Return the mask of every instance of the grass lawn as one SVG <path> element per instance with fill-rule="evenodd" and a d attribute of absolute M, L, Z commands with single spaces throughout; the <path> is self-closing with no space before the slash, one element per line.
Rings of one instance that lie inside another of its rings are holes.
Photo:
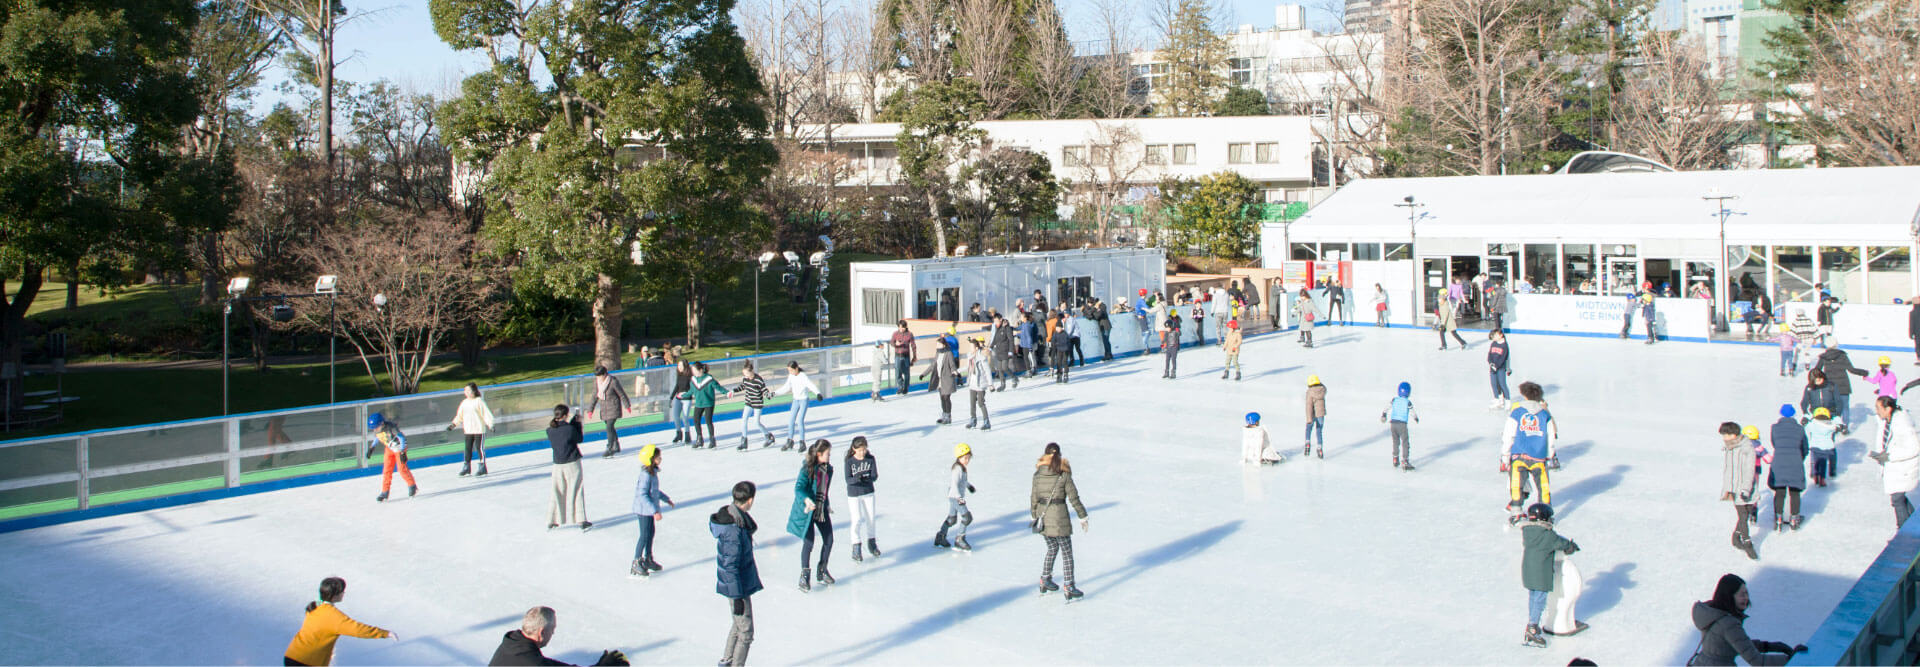
<path fill-rule="evenodd" d="M 705 331 L 709 334 L 723 332 L 729 335 L 751 335 L 754 329 L 754 274 L 757 262 L 740 262 L 739 280 L 731 288 L 710 290 Z M 625 335 L 628 339 L 654 344 L 664 339 L 685 340 L 685 301 L 674 294 L 672 298 L 651 300 L 634 297 L 627 298 Z M 802 320 L 801 313 L 813 309 L 813 295 L 809 290 L 802 305 L 793 303 L 780 282 L 784 260 L 777 260 L 760 278 L 760 325 L 763 332 L 783 331 L 813 327 L 812 319 Z M 894 259 L 890 256 L 858 253 L 835 253 L 831 259 L 827 293 L 831 329 L 848 327 L 850 312 L 849 290 L 850 274 L 846 267 L 848 263 Z M 630 289 L 627 294 L 638 294 Z"/>

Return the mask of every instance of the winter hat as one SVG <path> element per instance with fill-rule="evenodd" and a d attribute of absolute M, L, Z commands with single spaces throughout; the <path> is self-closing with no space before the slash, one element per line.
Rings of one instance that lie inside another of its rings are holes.
<path fill-rule="evenodd" d="M 1722 576 L 1717 583 L 1713 596 L 1708 603 L 1709 606 L 1737 616 L 1743 616 L 1736 606 L 1734 597 L 1746 583 L 1742 578 L 1734 574 L 1729 573 Z"/>
<path fill-rule="evenodd" d="M 1410 397 L 1411 387 L 1410 383 L 1402 381 L 1398 386 L 1398 395 L 1401 397 Z"/>
<path fill-rule="evenodd" d="M 1827 407 L 1821 407 L 1815 409 L 1813 412 L 1813 417 L 1817 419 L 1831 419 L 1831 414 Z"/>
<path fill-rule="evenodd" d="M 1780 415 L 1785 418 L 1792 418 L 1795 414 L 1795 408 L 1789 404 L 1783 404 L 1780 408 Z"/>
<path fill-rule="evenodd" d="M 1245 415 L 1245 420 L 1248 426 L 1257 425 L 1260 421 L 1260 415 L 1256 412 L 1250 412 Z"/>

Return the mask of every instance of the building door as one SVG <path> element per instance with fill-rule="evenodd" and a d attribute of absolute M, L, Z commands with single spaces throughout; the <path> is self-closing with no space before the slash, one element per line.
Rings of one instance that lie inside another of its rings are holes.
<path fill-rule="evenodd" d="M 1512 267 L 1512 258 L 1504 256 L 1491 256 L 1484 259 L 1485 272 L 1490 282 L 1497 282 L 1511 284 L 1513 280 Z"/>
<path fill-rule="evenodd" d="M 1447 298 L 1450 270 L 1452 258 L 1447 256 L 1421 258 L 1422 271 L 1416 291 L 1416 303 L 1421 314 L 1433 314 L 1439 301 Z M 1416 317 L 1416 323 L 1424 322 L 1422 318 Z"/>
<path fill-rule="evenodd" d="M 1610 295 L 1631 295 L 1636 293 L 1643 281 L 1638 257 L 1608 257 L 1605 261 L 1604 293 Z"/>

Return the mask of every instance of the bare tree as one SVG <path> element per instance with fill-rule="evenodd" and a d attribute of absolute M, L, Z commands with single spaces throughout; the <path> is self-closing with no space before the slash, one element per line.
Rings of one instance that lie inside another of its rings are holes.
<path fill-rule="evenodd" d="M 881 28 L 881 23 L 876 21 L 877 5 L 870 4 L 861 11 L 848 11 L 843 14 L 842 19 L 834 23 L 835 37 L 841 57 L 842 75 L 851 81 L 835 82 L 836 89 L 854 108 L 858 121 L 867 122 L 878 113 L 883 89 L 892 70 L 887 60 L 888 44 L 877 31 Z"/>
<path fill-rule="evenodd" d="M 959 71 L 973 80 L 982 100 L 982 120 L 1000 119 L 1017 106 L 1023 91 L 1016 76 L 1016 45 L 1020 40 L 1021 21 L 1016 21 L 1011 5 L 1007 0 L 955 0 L 954 26 L 956 30 L 954 61 Z"/>
<path fill-rule="evenodd" d="M 1673 33 L 1653 33 L 1644 36 L 1640 42 L 1644 65 L 1623 72 L 1624 77 L 1613 104 L 1613 123 L 1619 148 L 1652 158 L 1681 170 L 1723 169 L 1728 165 L 1731 140 L 1738 125 L 1723 97 L 1723 84 L 1711 76 L 1712 64 L 1704 52 Z"/>
<path fill-rule="evenodd" d="M 741 30 L 765 91 L 767 112 L 775 135 L 790 134 L 801 116 L 803 79 L 796 58 L 796 36 L 792 30 L 798 10 L 796 0 L 755 0 L 740 7 Z"/>
<path fill-rule="evenodd" d="M 318 132 L 323 161 L 331 171 L 335 164 L 333 144 L 334 108 L 334 73 L 341 61 L 335 49 L 336 38 L 342 26 L 368 14 L 364 13 L 349 14 L 341 0 L 246 0 L 250 6 L 266 15 L 300 56 L 296 63 L 305 69 L 320 97 Z"/>
<path fill-rule="evenodd" d="M 1286 113 L 1309 113 L 1312 108 L 1331 106 L 1328 123 L 1312 124 L 1311 131 L 1322 145 L 1331 146 L 1336 173 L 1357 177 L 1369 176 L 1382 161 L 1381 152 L 1385 147 L 1385 124 L 1382 119 L 1391 117 L 1399 110 L 1383 97 L 1389 38 L 1377 33 L 1356 32 L 1322 37 L 1315 41 L 1313 56 L 1289 60 L 1272 71 L 1267 92 Z"/>
<path fill-rule="evenodd" d="M 1808 74 L 1814 93 L 1790 97 L 1799 118 L 1791 125 L 1829 161 L 1848 166 L 1920 165 L 1920 74 L 1916 74 L 1916 63 L 1920 63 L 1920 0 L 1890 0 L 1884 3 L 1853 3 L 1845 17 L 1823 17 L 1817 22 L 1830 39 L 1830 47 L 1813 50 Z"/>
<path fill-rule="evenodd" d="M 882 10 L 882 28 L 892 45 L 889 61 L 904 69 L 916 83 L 925 84 L 949 81 L 954 75 L 954 10 L 951 0 L 885 0 Z"/>
<path fill-rule="evenodd" d="M 1441 172 L 1498 175 L 1524 121 L 1541 118 L 1553 103 L 1557 71 L 1537 58 L 1547 16 L 1527 0 L 1429 0 L 1421 5 L 1420 39 L 1404 61 L 1404 74 L 1391 83 L 1405 87 L 1390 94 L 1392 104 L 1414 114 L 1427 131 L 1402 133 L 1396 139 L 1412 152 L 1438 156 L 1434 167 Z"/>
<path fill-rule="evenodd" d="M 1136 81 L 1130 54 L 1140 47 L 1131 6 L 1127 0 L 1093 0 L 1099 55 L 1089 57 L 1089 64 L 1084 78 L 1083 101 L 1096 118 L 1126 118 L 1138 115 L 1145 102 L 1144 81 Z"/>
<path fill-rule="evenodd" d="M 1085 139 L 1082 156 L 1077 164 L 1062 165 L 1074 176 L 1071 189 L 1077 191 L 1080 200 L 1092 208 L 1097 235 L 1097 245 L 1104 246 L 1110 243 L 1109 227 L 1114 211 L 1124 204 L 1136 182 L 1145 179 L 1150 168 L 1149 158 L 1142 145 L 1139 132 L 1132 123 L 1124 122 L 1097 121 Z"/>
<path fill-rule="evenodd" d="M 1065 117 L 1075 101 L 1076 88 L 1083 68 L 1077 64 L 1072 44 L 1068 39 L 1059 13 L 1053 2 L 1035 2 L 1032 15 L 1025 23 L 1029 32 L 1030 56 L 1034 87 L 1032 103 L 1035 111 L 1042 119 L 1057 119 Z"/>
<path fill-rule="evenodd" d="M 373 384 L 381 384 L 374 367 L 376 359 L 385 373 L 387 389 L 394 395 L 413 393 L 445 336 L 470 322 L 489 321 L 505 307 L 501 296 L 503 273 L 492 262 L 474 259 L 489 257 L 481 238 L 466 231 L 455 216 L 439 213 L 418 218 L 390 210 L 378 219 L 327 229 L 299 252 L 303 259 L 312 265 L 329 267 L 340 279 L 340 293 L 332 300 L 339 331 L 354 346 Z M 327 302 L 313 301 L 297 305 L 300 325 L 311 330 L 326 330 L 328 323 Z M 302 291 L 310 285 L 279 285 L 287 291 Z"/>

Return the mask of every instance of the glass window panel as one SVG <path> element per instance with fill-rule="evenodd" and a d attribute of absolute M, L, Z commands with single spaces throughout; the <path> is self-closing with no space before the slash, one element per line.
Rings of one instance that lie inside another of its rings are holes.
<path fill-rule="evenodd" d="M 1908 299 L 1912 296 L 1911 264 L 1909 248 L 1902 246 L 1879 246 L 1868 248 L 1867 277 L 1867 297 L 1878 303 L 1891 303 L 1894 298 Z"/>
<path fill-rule="evenodd" d="M 1593 244 L 1565 244 L 1564 249 L 1563 276 L 1568 293 L 1591 295 L 1598 293 L 1596 280 L 1597 270 Z"/>
<path fill-rule="evenodd" d="M 1336 257 L 1340 260 L 1352 260 L 1351 254 L 1350 244 L 1346 243 L 1321 243 L 1320 256 L 1330 261 L 1336 260 L 1335 252 L 1340 254 Z"/>
<path fill-rule="evenodd" d="M 1173 146 L 1173 163 L 1179 165 L 1191 165 L 1195 164 L 1195 144 L 1178 144 Z"/>
<path fill-rule="evenodd" d="M 1356 261 L 1376 261 L 1381 259 L 1381 244 L 1375 243 L 1356 243 L 1354 246 L 1354 255 L 1353 259 Z"/>
<path fill-rule="evenodd" d="M 1256 162 L 1264 164 L 1276 163 L 1278 160 L 1278 143 L 1260 143 L 1256 145 L 1256 153 L 1255 158 Z"/>
<path fill-rule="evenodd" d="M 1558 268 L 1559 262 L 1557 244 L 1526 244 L 1523 248 L 1523 278 L 1533 291 L 1539 293 L 1558 293 L 1560 289 Z"/>
<path fill-rule="evenodd" d="M 1410 245 L 1406 243 L 1389 243 L 1385 245 L 1385 251 L 1384 256 L 1386 261 L 1400 261 L 1409 260 L 1412 256 L 1412 249 Z"/>
<path fill-rule="evenodd" d="M 1251 144 L 1242 143 L 1228 144 L 1228 162 L 1231 164 L 1246 164 L 1249 160 L 1249 155 Z"/>
<path fill-rule="evenodd" d="M 1863 303 L 1867 300 L 1865 275 L 1861 270 L 1860 246 L 1821 246 L 1819 256 L 1819 279 L 1833 294 L 1844 302 L 1853 303 Z"/>
<path fill-rule="evenodd" d="M 1816 293 L 1813 271 L 1813 258 L 1810 246 L 1776 246 L 1772 248 L 1773 255 L 1772 286 L 1777 302 L 1801 302 L 1814 300 Z"/>
<path fill-rule="evenodd" d="M 1167 163 L 1168 154 L 1168 147 L 1165 145 L 1148 145 L 1145 149 L 1145 163 L 1152 165 L 1163 165 Z"/>
<path fill-rule="evenodd" d="M 1292 243 L 1292 250 L 1289 258 L 1293 260 L 1316 260 L 1320 258 L 1317 244 L 1311 243 L 1297 243 Z"/>
<path fill-rule="evenodd" d="M 1728 272 L 1729 287 L 1728 296 L 1728 303 L 1744 301 L 1750 302 L 1757 297 L 1766 285 L 1766 248 L 1762 246 L 1728 246 L 1729 264 L 1732 268 Z"/>

